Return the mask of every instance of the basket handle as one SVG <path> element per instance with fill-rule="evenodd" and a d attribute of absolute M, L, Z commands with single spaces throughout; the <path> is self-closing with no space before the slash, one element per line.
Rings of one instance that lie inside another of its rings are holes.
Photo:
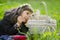
<path fill-rule="evenodd" d="M 46 15 L 47 16 L 48 16 L 48 12 L 46 3 L 44 1 L 40 2 L 43 3 L 44 7 L 45 7 Z"/>
<path fill-rule="evenodd" d="M 46 3 L 44 1 L 40 2 L 43 3 L 43 4 L 45 8 L 47 18 L 47 22 L 51 21 L 50 20 L 48 16 L 48 11 Z"/>

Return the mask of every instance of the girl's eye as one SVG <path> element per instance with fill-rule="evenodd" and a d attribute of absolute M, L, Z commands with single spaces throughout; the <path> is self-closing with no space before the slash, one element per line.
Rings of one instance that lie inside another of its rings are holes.
<path fill-rule="evenodd" d="M 28 12 L 27 14 L 29 14 Z"/>

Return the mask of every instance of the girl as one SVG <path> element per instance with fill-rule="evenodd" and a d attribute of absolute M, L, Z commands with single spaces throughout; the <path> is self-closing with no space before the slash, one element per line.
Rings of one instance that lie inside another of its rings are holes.
<path fill-rule="evenodd" d="M 12 35 L 21 34 L 19 33 L 18 32 L 18 28 L 19 30 L 19 31 L 23 33 L 27 33 L 28 29 L 28 26 L 27 28 L 25 24 L 27 23 L 27 22 L 29 18 L 33 12 L 33 11 L 29 5 L 22 5 L 24 6 L 11 10 L 6 12 L 3 19 L 0 21 L 0 35 Z"/>

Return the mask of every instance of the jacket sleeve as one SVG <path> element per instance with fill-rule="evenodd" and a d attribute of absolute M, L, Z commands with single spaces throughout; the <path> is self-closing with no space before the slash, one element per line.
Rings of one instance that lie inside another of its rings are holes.
<path fill-rule="evenodd" d="M 27 31 L 29 30 L 28 26 L 27 28 L 25 24 L 22 24 L 21 27 L 20 32 L 27 33 Z"/>
<path fill-rule="evenodd" d="M 7 25 L 8 28 L 5 28 L 6 31 L 4 31 L 8 34 L 13 34 L 13 35 L 18 33 L 17 27 L 16 23 L 15 25 L 11 26 L 8 27 Z M 28 33 L 27 32 L 29 28 L 27 27 L 23 24 L 22 24 L 19 31 L 24 33 Z M 6 30 L 6 29 L 7 29 L 8 30 Z"/>
<path fill-rule="evenodd" d="M 15 23 L 13 26 L 8 23 L 2 22 L 0 22 L 0 35 L 15 35 L 17 32 L 16 27 L 18 27 L 14 25 L 16 25 Z"/>
<path fill-rule="evenodd" d="M 14 35 L 19 32 L 17 31 L 16 26 L 17 28 L 16 24 L 12 26 L 10 25 L 6 25 L 8 26 L 4 27 L 5 33 L 10 35 Z"/>

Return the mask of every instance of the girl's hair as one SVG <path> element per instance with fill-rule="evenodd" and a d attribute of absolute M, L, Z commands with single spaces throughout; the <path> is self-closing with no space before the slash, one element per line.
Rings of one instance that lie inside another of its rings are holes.
<path fill-rule="evenodd" d="M 23 11 L 27 10 L 31 12 L 32 14 L 33 12 L 32 8 L 28 5 L 24 5 L 21 7 L 19 7 L 15 9 L 5 12 L 4 18 L 2 19 L 5 19 L 11 23 L 16 23 L 17 21 L 17 17 L 22 14 Z"/>

